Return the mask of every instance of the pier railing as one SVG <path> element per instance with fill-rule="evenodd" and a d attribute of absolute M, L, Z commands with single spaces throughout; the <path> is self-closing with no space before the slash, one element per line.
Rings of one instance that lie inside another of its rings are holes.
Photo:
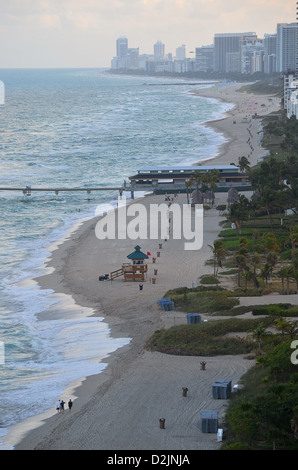
<path fill-rule="evenodd" d="M 28 196 L 29 196 L 34 192 L 53 192 L 57 195 L 60 192 L 74 192 L 78 191 L 82 192 L 86 192 L 89 194 L 94 191 L 119 191 L 120 195 L 122 195 L 122 191 L 126 189 L 122 187 L 101 187 L 79 188 L 51 188 L 35 187 L 28 186 L 24 187 L 0 187 L 0 191 L 19 191 Z"/>

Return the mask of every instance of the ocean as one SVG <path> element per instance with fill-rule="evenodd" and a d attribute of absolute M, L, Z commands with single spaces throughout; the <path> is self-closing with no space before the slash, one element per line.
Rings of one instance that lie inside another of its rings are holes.
<path fill-rule="evenodd" d="M 223 136 L 201 125 L 207 121 L 219 118 L 232 106 L 215 100 L 198 97 L 191 93 L 197 85 L 183 79 L 112 75 L 100 69 L 0 69 L 0 78 L 5 88 L 5 101 L 0 106 L 0 187 L 74 187 L 119 186 L 142 166 L 189 164 L 215 157 L 224 140 Z M 0 449 L 6 449 L 1 440 L 9 431 L 11 425 L 55 407 L 58 398 L 70 399 L 63 396 L 63 392 L 71 382 L 99 373 L 105 368 L 104 358 L 117 349 L 129 343 L 130 338 L 112 338 L 108 324 L 101 318 L 91 316 L 93 311 L 75 304 L 70 296 L 59 296 L 50 290 L 42 290 L 33 279 L 48 272 L 45 264 L 51 253 L 82 222 L 95 216 L 96 207 L 101 203 L 115 201 L 119 194 L 112 192 L 34 192 L 29 196 L 19 191 L 0 191 L 0 402 Z M 60 311 L 59 320 L 37 321 L 38 313 Z"/>

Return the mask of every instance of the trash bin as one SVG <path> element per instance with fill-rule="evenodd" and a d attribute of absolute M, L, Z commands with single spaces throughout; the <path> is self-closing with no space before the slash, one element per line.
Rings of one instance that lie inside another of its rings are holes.
<path fill-rule="evenodd" d="M 218 429 L 218 411 L 216 410 L 203 410 L 200 412 L 201 418 L 201 431 L 205 433 L 217 433 Z"/>
<path fill-rule="evenodd" d="M 212 395 L 214 399 L 227 399 L 230 397 L 231 393 L 231 380 L 219 379 L 212 384 Z"/>
<path fill-rule="evenodd" d="M 200 323 L 201 321 L 201 315 L 199 314 L 188 314 L 186 315 L 187 319 L 187 323 L 190 324 Z"/>

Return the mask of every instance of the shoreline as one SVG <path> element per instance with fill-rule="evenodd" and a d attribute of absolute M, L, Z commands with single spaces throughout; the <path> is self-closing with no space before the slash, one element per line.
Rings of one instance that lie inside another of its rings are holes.
<path fill-rule="evenodd" d="M 220 119 L 206 122 L 204 127 L 209 127 L 223 135 L 228 140 L 219 147 L 218 155 L 215 158 L 217 164 L 223 164 L 238 163 L 238 159 L 235 157 L 238 151 L 238 157 L 245 156 L 249 159 L 251 167 L 256 165 L 261 157 L 268 152 L 260 146 L 260 137 L 262 120 L 265 115 L 278 110 L 280 107 L 280 98 L 269 95 L 257 95 L 238 92 L 242 85 L 238 83 L 220 87 L 213 86 L 207 88 L 194 90 L 192 93 L 198 96 L 215 99 L 235 105 L 225 112 L 225 116 Z M 257 115 L 252 118 L 255 113 Z"/>
<path fill-rule="evenodd" d="M 147 442 L 142 434 L 141 424 L 127 422 L 132 419 L 121 409 L 121 400 L 129 408 L 123 396 L 123 391 L 132 394 L 128 383 L 144 387 L 131 396 L 131 400 L 138 400 L 139 395 L 146 395 L 146 389 L 150 388 L 149 376 L 157 389 L 156 374 L 161 382 L 165 371 L 177 377 L 181 368 L 191 375 L 186 378 L 195 385 L 193 377 L 197 366 L 195 358 L 167 357 L 157 353 L 149 353 L 143 349 L 146 340 L 156 329 L 173 324 L 173 317 L 162 313 L 156 304 L 158 299 L 164 295 L 168 288 L 191 284 L 200 275 L 211 269 L 204 265 L 204 260 L 211 257 L 206 245 L 217 238 L 219 218 L 215 210 L 205 215 L 204 231 L 207 223 L 207 241 L 201 261 L 200 269 L 192 267 L 192 255 L 181 252 L 181 243 L 171 247 L 173 241 L 165 242 L 158 268 L 157 284 L 146 282 L 142 292 L 138 292 L 136 283 L 125 283 L 121 280 L 105 283 L 98 283 L 98 266 L 94 262 L 95 230 L 96 220 L 92 219 L 83 223 L 74 234 L 53 252 L 46 266 L 56 269 L 51 273 L 36 279 L 42 288 L 50 288 L 59 293 L 71 295 L 76 304 L 92 308 L 95 316 L 104 317 L 110 328 L 111 336 L 131 338 L 131 342 L 111 353 L 104 362 L 108 366 L 100 374 L 84 378 L 76 384 L 71 384 L 72 392 L 76 397 L 71 415 L 63 415 L 63 424 L 53 410 L 11 427 L 7 442 L 18 434 L 20 441 L 15 446 L 15 450 L 46 449 L 110 449 L 109 442 L 117 436 L 105 423 L 105 436 L 100 443 L 91 439 L 87 442 L 82 437 L 82 429 L 91 428 L 90 421 L 95 409 L 98 417 L 99 429 L 103 428 L 104 419 L 108 420 L 110 414 L 117 415 L 118 439 L 122 430 L 138 434 L 141 440 L 132 446 L 122 437 L 122 447 L 115 443 L 117 449 L 146 449 Z M 234 107 L 225 113 L 227 117 L 205 123 L 229 139 L 218 149 L 220 153 L 211 160 L 215 163 L 236 163 L 243 153 L 238 153 L 239 148 L 243 149 L 243 138 L 246 132 L 242 119 L 245 114 L 245 100 L 232 101 L 236 98 L 235 89 L 242 86 L 238 84 L 226 87 L 219 98 L 212 89 L 197 90 L 195 94 L 234 103 Z M 197 417 L 195 425 L 190 414 L 189 419 L 193 434 L 189 448 L 188 430 L 177 443 L 174 436 L 163 441 L 159 432 L 145 434 L 151 449 L 159 448 L 200 449 L 195 437 L 198 432 Z M 113 243 L 103 249 L 109 256 L 109 261 L 98 258 L 103 266 L 102 271 L 110 272 L 124 262 L 127 254 L 133 250 L 134 242 L 123 241 L 117 252 Z M 237 381 L 251 364 L 242 358 L 229 358 L 233 368 L 233 379 Z M 264 151 L 257 145 L 260 119 L 254 119 L 252 131 L 255 147 L 250 159 L 252 166 Z M 201 434 L 203 449 L 219 449 L 215 436 Z M 227 358 L 208 358 L 208 363 L 217 363 L 218 370 L 222 371 Z M 145 205 L 161 202 L 161 197 L 148 195 L 142 199 Z M 174 322 L 185 322 L 185 315 L 180 316 L 175 312 Z M 209 381 L 218 373 L 215 369 L 210 372 Z M 164 395 L 169 385 L 164 378 L 163 389 Z M 268 113 L 277 104 L 268 103 Z M 159 373 L 154 372 L 154 364 L 161 367 Z M 179 275 L 171 275 L 179 265 Z M 153 240 L 155 250 L 160 240 Z M 258 102 L 263 97 L 253 95 Z M 182 194 L 178 202 L 185 202 Z M 161 391 L 157 396 L 162 403 Z M 116 288 L 122 291 L 115 295 Z M 177 401 L 176 410 L 181 405 Z M 142 421 L 139 409 L 138 418 Z M 183 282 L 179 285 L 180 275 Z M 170 271 L 171 279 L 167 279 Z M 120 402 L 115 405 L 116 398 Z M 159 402 L 155 400 L 153 407 Z M 42 321 L 42 315 L 37 319 Z M 80 423 L 80 429 L 75 431 Z M 165 253 L 168 258 L 164 260 Z"/>

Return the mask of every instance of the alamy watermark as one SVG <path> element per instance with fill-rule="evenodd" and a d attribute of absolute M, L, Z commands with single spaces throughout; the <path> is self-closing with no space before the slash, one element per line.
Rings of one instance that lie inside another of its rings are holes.
<path fill-rule="evenodd" d="M 291 357 L 291 363 L 295 365 L 298 365 L 298 340 L 294 340 L 296 341 L 292 341 L 291 345 L 291 349 L 296 349 L 292 352 Z"/>
<path fill-rule="evenodd" d="M 107 239 L 113 240 L 117 239 L 144 240 L 171 239 L 178 240 L 184 240 L 184 250 L 199 250 L 203 244 L 203 205 L 197 203 L 193 209 L 190 204 L 183 204 L 173 203 L 169 205 L 165 203 L 157 204 L 150 204 L 148 209 L 145 205 L 138 203 L 134 203 L 127 205 L 125 197 L 118 197 L 117 209 L 111 204 L 100 204 L 96 210 L 96 216 L 100 216 L 100 220 L 96 224 L 95 232 L 98 239 L 102 240 Z"/>
<path fill-rule="evenodd" d="M 0 80 L 0 105 L 4 105 L 5 103 L 5 87 L 4 82 Z"/>

